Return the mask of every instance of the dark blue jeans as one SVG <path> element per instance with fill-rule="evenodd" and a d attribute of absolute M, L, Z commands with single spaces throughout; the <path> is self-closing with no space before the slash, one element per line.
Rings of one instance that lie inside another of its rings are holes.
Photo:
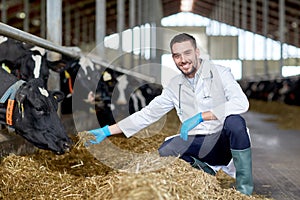
<path fill-rule="evenodd" d="M 218 165 L 227 165 L 232 157 L 231 153 L 231 149 L 237 150 L 241 150 L 246 149 L 250 147 L 250 139 L 247 130 L 246 123 L 243 117 L 239 115 L 231 115 L 226 118 L 224 123 L 223 128 L 220 132 L 208 135 L 194 135 L 188 136 L 188 141 L 184 141 L 178 136 L 165 141 L 160 147 L 158 151 L 161 156 L 178 156 L 182 159 L 192 164 L 193 160 L 191 156 L 196 158 L 213 166 Z"/>

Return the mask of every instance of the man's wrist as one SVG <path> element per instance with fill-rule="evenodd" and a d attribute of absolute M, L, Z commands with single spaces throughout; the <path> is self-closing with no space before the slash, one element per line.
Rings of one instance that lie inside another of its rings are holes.
<path fill-rule="evenodd" d="M 109 126 L 107 125 L 102 128 L 102 129 L 105 135 L 106 136 L 110 136 L 111 134 L 110 129 L 109 131 Z"/>

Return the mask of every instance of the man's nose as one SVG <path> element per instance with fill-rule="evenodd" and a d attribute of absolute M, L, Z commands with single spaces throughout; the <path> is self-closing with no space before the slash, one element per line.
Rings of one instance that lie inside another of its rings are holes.
<path fill-rule="evenodd" d="M 182 54 L 181 57 L 181 62 L 186 62 L 186 58 L 185 55 Z"/>

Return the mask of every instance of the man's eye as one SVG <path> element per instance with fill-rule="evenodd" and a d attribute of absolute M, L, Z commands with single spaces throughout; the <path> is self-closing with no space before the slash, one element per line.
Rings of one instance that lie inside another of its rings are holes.
<path fill-rule="evenodd" d="M 180 55 L 178 54 L 176 54 L 174 55 L 173 56 L 174 59 L 179 59 L 180 57 Z"/>
<path fill-rule="evenodd" d="M 191 55 L 193 53 L 189 51 L 190 52 L 185 52 L 184 55 L 187 56 Z"/>

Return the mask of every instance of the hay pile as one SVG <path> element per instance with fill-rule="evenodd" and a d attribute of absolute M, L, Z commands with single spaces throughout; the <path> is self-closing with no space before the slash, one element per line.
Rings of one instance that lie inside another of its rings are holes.
<path fill-rule="evenodd" d="M 219 174 L 215 177 L 193 168 L 187 163 L 177 158 L 166 157 L 166 158 L 159 157 L 156 151 L 165 137 L 177 131 L 178 127 L 177 119 L 173 117 L 170 123 L 163 122 L 164 127 L 159 134 L 150 133 L 149 130 L 143 130 L 145 134 L 149 134 L 148 137 L 135 137 L 128 139 L 121 136 L 114 136 L 110 138 L 96 147 L 89 147 L 88 149 L 84 147 L 82 137 L 73 139 L 78 141 L 72 151 L 66 154 L 58 156 L 46 151 L 38 150 L 33 155 L 21 156 L 11 155 L 4 158 L 0 164 L 0 199 L 97 199 L 101 200 L 108 199 L 148 200 L 159 199 L 164 199 L 168 200 L 177 199 L 230 199 L 234 200 L 245 199 L 267 199 L 256 195 L 249 197 L 244 195 L 229 187 L 234 182 L 223 174 Z M 219 181 L 225 181 L 228 186 L 222 187 Z M 99 153 L 104 160 L 99 161 L 92 155 L 95 155 L 98 159 Z M 114 152 L 114 148 L 121 149 L 123 153 L 119 154 L 120 151 Z M 109 163 L 103 165 L 107 160 L 114 161 Z"/>
<path fill-rule="evenodd" d="M 250 100 L 250 110 L 253 111 L 261 113 L 273 115 L 268 119 L 265 121 L 269 121 L 277 123 L 279 128 L 284 129 L 289 129 L 300 130 L 300 125 L 298 117 L 300 113 L 300 106 L 293 106 L 289 105 L 279 102 L 270 102 L 255 100 Z"/>
<path fill-rule="evenodd" d="M 48 154 L 41 152 L 46 160 L 41 160 L 41 156 L 20 156 L 12 155 L 7 157 L 2 161 L 0 169 L 1 182 L 0 185 L 1 191 L 0 198 L 7 199 L 102 199 L 128 199 L 132 200 L 175 199 L 231 199 L 235 200 L 242 199 L 264 199 L 262 198 L 247 197 L 232 189 L 222 189 L 218 183 L 216 178 L 191 167 L 190 165 L 180 159 L 168 158 L 159 158 L 153 155 L 150 160 L 155 160 L 159 159 L 163 162 L 169 163 L 169 165 L 154 171 L 137 173 L 128 173 L 117 171 L 107 167 L 90 157 L 91 161 L 86 162 L 88 159 L 81 155 L 85 154 L 87 157 L 89 153 L 82 149 L 77 149 L 76 152 L 82 154 L 75 159 L 75 155 L 64 155 L 63 158 L 59 157 L 55 157 L 49 160 L 47 158 Z M 147 162 L 149 169 L 152 168 L 153 163 Z M 62 163 L 71 163 L 62 167 Z"/>

